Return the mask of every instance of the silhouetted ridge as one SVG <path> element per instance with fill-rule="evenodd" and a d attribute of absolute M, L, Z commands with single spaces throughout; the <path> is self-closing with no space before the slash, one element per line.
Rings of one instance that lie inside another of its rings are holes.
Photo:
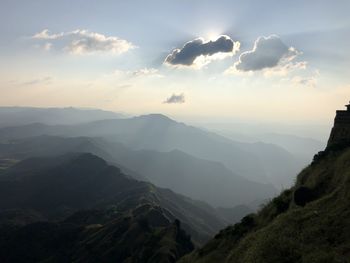
<path fill-rule="evenodd" d="M 207 239 L 227 222 L 217 214 L 216 210 L 204 203 L 176 194 L 170 190 L 158 188 L 149 183 L 137 181 L 123 174 L 119 168 L 107 164 L 104 160 L 89 153 L 72 153 L 60 156 L 41 158 L 29 158 L 18 163 L 1 173 L 0 179 L 0 219 L 2 211 L 14 209 L 33 210 L 48 220 L 61 220 L 83 209 L 108 209 L 115 206 L 117 212 L 124 213 L 131 211 L 142 205 L 148 204 L 152 206 L 159 206 L 169 221 L 180 219 L 184 228 L 193 238 L 196 243 L 200 243 Z"/>

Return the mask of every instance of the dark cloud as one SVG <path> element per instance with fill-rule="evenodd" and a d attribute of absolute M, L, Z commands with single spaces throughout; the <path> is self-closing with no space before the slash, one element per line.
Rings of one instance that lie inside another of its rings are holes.
<path fill-rule="evenodd" d="M 165 100 L 164 103 L 171 104 L 180 104 L 185 103 L 185 98 L 184 94 L 178 94 L 180 95 L 173 94 Z"/>
<path fill-rule="evenodd" d="M 178 65 L 189 66 L 193 65 L 196 58 L 202 55 L 205 56 L 211 56 L 217 53 L 229 53 L 233 54 L 239 50 L 239 42 L 235 42 L 228 36 L 223 35 L 214 41 L 205 42 L 202 38 L 195 39 L 186 43 L 181 49 L 174 49 L 171 54 L 166 57 L 165 62 L 171 65 Z"/>
<path fill-rule="evenodd" d="M 236 70 L 241 71 L 256 71 L 261 70 L 267 68 L 272 68 L 276 66 L 284 59 L 288 61 L 292 60 L 299 52 L 292 47 L 289 47 L 284 44 L 279 37 L 275 35 L 272 35 L 267 37 L 260 37 L 255 41 L 253 49 L 249 51 L 244 52 L 240 55 L 239 60 L 235 65 Z"/>

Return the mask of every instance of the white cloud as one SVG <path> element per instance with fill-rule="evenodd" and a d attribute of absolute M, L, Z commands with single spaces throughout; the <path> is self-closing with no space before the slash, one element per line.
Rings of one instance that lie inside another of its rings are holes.
<path fill-rule="evenodd" d="M 135 47 L 134 45 L 126 40 L 113 36 L 106 36 L 102 34 L 88 31 L 89 30 L 80 30 L 80 29 L 69 32 L 63 32 L 56 34 L 51 34 L 49 30 L 46 29 L 34 35 L 32 38 L 38 40 L 51 40 L 50 48 L 56 44 L 59 46 L 63 46 L 63 49 L 73 54 L 80 55 L 108 52 L 114 54 L 122 54 Z"/>
<path fill-rule="evenodd" d="M 147 76 L 164 77 L 159 73 L 158 69 L 152 68 L 142 68 L 144 69 L 139 69 L 131 72 L 132 75 L 138 77 L 143 76 Z"/>
<path fill-rule="evenodd" d="M 164 76 L 163 75 L 159 73 L 158 69 L 152 68 L 140 68 L 142 69 L 130 70 L 122 70 L 116 69 L 118 70 L 114 70 L 113 75 L 117 77 L 124 78 L 132 78 L 151 77 L 156 77 L 160 78 Z"/>
<path fill-rule="evenodd" d="M 267 68 L 263 70 L 263 74 L 265 77 L 282 76 L 286 76 L 292 72 L 299 70 L 303 70 L 306 69 L 307 65 L 307 62 L 305 61 L 301 61 L 299 62 L 285 62 L 279 63 L 281 64 L 276 67 L 272 68 Z"/>
<path fill-rule="evenodd" d="M 44 29 L 44 30 L 34 35 L 32 38 L 37 39 L 42 39 L 46 40 L 57 39 L 62 37 L 66 34 L 62 32 L 63 33 L 55 34 L 50 34 L 50 31 L 48 29 Z"/>
<path fill-rule="evenodd" d="M 308 86 L 309 87 L 315 88 L 317 84 L 317 76 L 315 75 L 307 77 L 295 76 L 291 79 L 291 81 L 292 83 L 296 85 Z"/>

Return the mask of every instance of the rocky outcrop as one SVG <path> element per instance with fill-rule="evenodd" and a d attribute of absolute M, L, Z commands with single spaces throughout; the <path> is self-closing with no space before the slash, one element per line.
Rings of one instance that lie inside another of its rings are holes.
<path fill-rule="evenodd" d="M 348 104 L 347 106 L 346 104 L 347 110 L 340 110 L 336 111 L 336 116 L 334 121 L 334 125 L 331 132 L 330 137 L 328 141 L 327 147 L 333 146 L 350 142 L 350 104 Z"/>

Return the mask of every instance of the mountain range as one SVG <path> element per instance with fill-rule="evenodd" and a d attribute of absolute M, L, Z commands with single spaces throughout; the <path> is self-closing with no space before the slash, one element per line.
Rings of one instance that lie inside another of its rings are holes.
<path fill-rule="evenodd" d="M 248 205 L 257 202 L 262 202 L 272 196 L 277 191 L 272 185 L 253 182 L 235 174 L 221 163 L 200 159 L 178 150 L 174 150 L 169 152 L 160 152 L 153 150 L 132 150 L 119 143 L 112 143 L 100 138 L 78 137 L 72 137 L 68 138 L 42 135 L 42 136 L 13 140 L 6 142 L 0 143 L 0 160 L 22 160 L 29 157 L 38 156 L 51 156 L 60 155 L 73 152 L 87 152 L 92 153 L 118 166 L 127 174 L 139 180 L 151 182 L 158 186 L 171 189 L 176 192 L 183 194 L 192 198 L 205 201 L 214 206 L 231 207 L 244 204 Z"/>
<path fill-rule="evenodd" d="M 282 148 L 273 144 L 259 143 L 246 143 L 236 142 L 214 133 L 174 121 L 163 115 L 154 114 L 130 118 L 101 120 L 86 123 L 71 125 L 50 125 L 37 123 L 0 129 L 0 140 L 5 140 L 44 135 L 51 135 L 69 137 L 83 136 L 92 137 L 101 137 L 113 142 L 118 142 L 133 150 L 154 150 L 164 152 L 175 150 L 179 150 L 198 158 L 222 163 L 234 173 L 252 181 L 272 184 L 279 189 L 283 187 L 291 184 L 296 173 L 304 166 L 304 162 L 300 160 Z"/>
<path fill-rule="evenodd" d="M 131 118 L 102 120 L 72 125 L 50 125 L 37 123 L 0 129 L 0 262 L 8 263 L 17 262 L 133 262 L 196 263 L 215 262 L 260 263 L 349 262 L 350 233 L 349 188 L 350 143 L 345 132 L 350 131 L 343 119 L 332 133 L 340 132 L 341 137 L 333 136 L 325 150 L 316 154 L 311 163 L 299 173 L 294 184 L 273 198 L 274 187 L 266 182 L 275 178 L 270 174 L 287 171 L 281 167 L 262 169 L 288 160 L 284 149 L 268 144 L 235 142 L 210 132 L 176 122 L 162 115 L 149 115 Z M 245 163 L 241 163 L 236 172 L 223 157 L 225 153 L 230 154 L 226 158 L 241 154 L 240 158 L 259 168 L 264 174 L 265 184 L 244 174 Z M 259 203 L 260 207 L 256 213 L 246 203 Z"/>

